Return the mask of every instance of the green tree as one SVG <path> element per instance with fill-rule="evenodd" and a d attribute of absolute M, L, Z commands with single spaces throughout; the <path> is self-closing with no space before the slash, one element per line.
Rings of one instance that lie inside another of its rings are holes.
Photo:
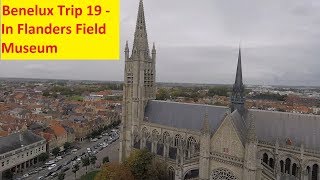
<path fill-rule="evenodd" d="M 130 167 L 131 170 L 133 175 L 134 175 L 135 179 L 148 179 L 151 175 L 149 170 L 151 169 L 152 161 L 154 156 L 148 150 L 144 149 L 142 150 L 137 150 L 132 152 L 125 162 L 125 165 L 129 167 Z"/>
<path fill-rule="evenodd" d="M 63 172 L 58 175 L 58 180 L 64 180 L 66 174 Z"/>
<path fill-rule="evenodd" d="M 151 177 L 153 177 L 158 180 L 165 180 L 169 179 L 168 175 L 168 171 L 167 171 L 168 169 L 167 164 L 163 161 L 159 160 L 155 158 L 154 158 L 152 162 L 152 165 L 149 170 L 149 175 L 150 173 Z"/>
<path fill-rule="evenodd" d="M 43 91 L 43 96 L 47 97 L 50 96 L 50 92 L 48 90 L 44 90 L 46 91 Z"/>
<path fill-rule="evenodd" d="M 70 148 L 71 147 L 71 143 L 69 142 L 65 142 L 64 145 L 64 149 L 66 150 Z"/>
<path fill-rule="evenodd" d="M 86 157 L 82 159 L 82 166 L 85 167 L 86 167 L 86 174 L 87 172 L 87 168 L 90 164 L 90 160 L 89 157 Z"/>
<path fill-rule="evenodd" d="M 75 164 L 73 167 L 72 171 L 75 175 L 75 180 L 76 178 L 76 174 L 79 169 L 80 168 L 78 164 Z"/>
<path fill-rule="evenodd" d="M 159 89 L 156 95 L 156 99 L 159 100 L 168 100 L 166 99 L 170 98 L 170 94 L 169 93 L 166 89 L 162 88 L 160 89 Z"/>
<path fill-rule="evenodd" d="M 209 89 L 208 94 L 208 96 L 212 96 L 216 95 L 221 96 L 228 96 L 228 92 L 231 90 L 226 86 L 216 86 L 218 87 L 213 87 Z"/>
<path fill-rule="evenodd" d="M 107 156 L 103 158 L 103 164 L 105 164 L 109 162 L 109 157 Z"/>
<path fill-rule="evenodd" d="M 55 157 L 56 156 L 59 154 L 60 150 L 60 148 L 59 147 L 55 147 L 52 151 L 52 153 Z"/>
<path fill-rule="evenodd" d="M 91 165 L 95 165 L 97 158 L 96 156 L 92 156 L 91 155 L 90 160 Z"/>
<path fill-rule="evenodd" d="M 45 153 L 41 153 L 38 157 L 38 158 L 40 162 L 44 162 L 49 158 L 49 154 L 44 152 Z"/>

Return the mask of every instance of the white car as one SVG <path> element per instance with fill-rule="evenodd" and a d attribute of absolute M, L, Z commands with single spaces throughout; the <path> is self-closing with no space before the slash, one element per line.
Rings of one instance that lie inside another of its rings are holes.
<path fill-rule="evenodd" d="M 77 149 L 74 149 L 70 152 L 74 153 L 77 152 Z"/>
<path fill-rule="evenodd" d="M 99 139 L 95 138 L 90 140 L 92 141 L 90 142 L 95 142 Z"/>
<path fill-rule="evenodd" d="M 27 174 L 25 174 L 21 177 L 25 178 L 29 176 L 28 172 Z"/>
<path fill-rule="evenodd" d="M 52 164 L 49 168 L 48 166 L 48 170 L 50 170 L 54 168 L 55 166 L 56 168 L 56 164 Z"/>
<path fill-rule="evenodd" d="M 54 164 L 56 162 L 53 160 L 51 160 L 46 163 L 44 164 L 49 165 Z"/>
<path fill-rule="evenodd" d="M 37 179 L 40 180 L 45 178 L 43 176 L 39 176 Z"/>
<path fill-rule="evenodd" d="M 62 158 L 63 157 L 59 156 L 55 158 L 58 160 L 61 160 Z"/>

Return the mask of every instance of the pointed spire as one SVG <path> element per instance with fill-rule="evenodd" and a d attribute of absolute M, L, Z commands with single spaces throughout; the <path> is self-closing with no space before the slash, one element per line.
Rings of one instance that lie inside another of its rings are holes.
<path fill-rule="evenodd" d="M 241 49 L 240 44 L 239 47 L 238 61 L 236 74 L 235 83 L 234 82 L 231 98 L 231 110 L 232 112 L 237 109 L 240 114 L 243 115 L 244 115 L 245 108 L 244 106 L 245 102 L 244 87 L 242 78 L 242 74 Z"/>
<path fill-rule="evenodd" d="M 155 42 L 153 42 L 153 50 L 155 50 Z"/>
<path fill-rule="evenodd" d="M 126 41 L 125 50 L 126 52 L 129 51 L 128 41 Z"/>
<path fill-rule="evenodd" d="M 133 46 L 136 48 L 139 53 L 144 50 L 146 55 L 149 51 L 147 34 L 146 25 L 144 11 L 143 0 L 140 0 L 138 13 L 137 18 L 135 34 Z"/>
<path fill-rule="evenodd" d="M 153 43 L 152 53 L 156 53 L 155 43 Z"/>
<path fill-rule="evenodd" d="M 241 55 L 241 47 L 239 46 L 238 62 L 237 67 L 235 82 L 235 86 L 239 87 L 243 86 L 242 77 L 242 70 Z"/>
<path fill-rule="evenodd" d="M 208 116 L 208 110 L 206 107 L 204 119 L 202 127 L 202 133 L 206 134 L 210 134 L 210 126 Z"/>

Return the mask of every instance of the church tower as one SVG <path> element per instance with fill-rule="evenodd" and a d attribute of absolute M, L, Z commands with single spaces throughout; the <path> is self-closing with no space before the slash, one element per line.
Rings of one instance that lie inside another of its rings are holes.
<path fill-rule="evenodd" d="M 120 153 L 120 161 L 123 161 L 130 153 L 132 149 L 134 139 L 133 138 L 134 133 L 139 130 L 140 122 L 143 121 L 144 115 L 144 110 L 148 100 L 155 99 L 156 95 L 155 74 L 156 49 L 154 44 L 150 55 L 147 33 L 143 4 L 143 0 L 140 0 L 135 32 L 132 51 L 130 57 L 128 41 L 126 42 L 125 51 L 125 63 L 124 80 L 123 97 L 122 120 L 121 130 Z"/>
<path fill-rule="evenodd" d="M 238 111 L 243 117 L 245 110 L 245 95 L 243 82 L 242 78 L 242 74 L 241 55 L 241 48 L 239 48 L 238 61 L 237 69 L 236 74 L 235 82 L 233 86 L 231 98 L 231 112 L 235 111 L 233 110 L 238 110 Z"/>

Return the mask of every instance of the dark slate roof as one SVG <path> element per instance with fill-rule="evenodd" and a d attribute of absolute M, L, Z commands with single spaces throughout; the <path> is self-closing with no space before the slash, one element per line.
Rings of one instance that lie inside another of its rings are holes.
<path fill-rule="evenodd" d="M 148 102 L 145 111 L 145 119 L 149 122 L 167 126 L 178 128 L 200 131 L 202 127 L 206 110 L 208 113 L 208 117 L 210 125 L 212 132 L 216 130 L 221 123 L 228 109 L 227 107 L 213 106 L 212 105 L 196 104 L 182 103 L 163 101 L 152 100 Z"/>
<path fill-rule="evenodd" d="M 288 137 L 292 142 L 294 146 L 299 146 L 304 143 L 305 148 L 316 150 L 320 150 L 320 115 L 308 115 L 304 114 L 288 113 L 271 111 L 253 110 L 248 111 L 253 114 L 255 121 L 256 131 L 258 139 L 267 142 L 271 143 L 275 143 L 277 138 L 280 144 L 285 144 Z"/>
<path fill-rule="evenodd" d="M 3 154 L 19 148 L 23 146 L 21 145 L 26 146 L 35 143 L 39 141 L 44 140 L 43 138 L 27 130 L 22 132 L 11 134 L 7 136 L 3 137 L 0 137 L 0 154 Z M 22 141 L 20 141 L 20 133 L 22 136 Z"/>

